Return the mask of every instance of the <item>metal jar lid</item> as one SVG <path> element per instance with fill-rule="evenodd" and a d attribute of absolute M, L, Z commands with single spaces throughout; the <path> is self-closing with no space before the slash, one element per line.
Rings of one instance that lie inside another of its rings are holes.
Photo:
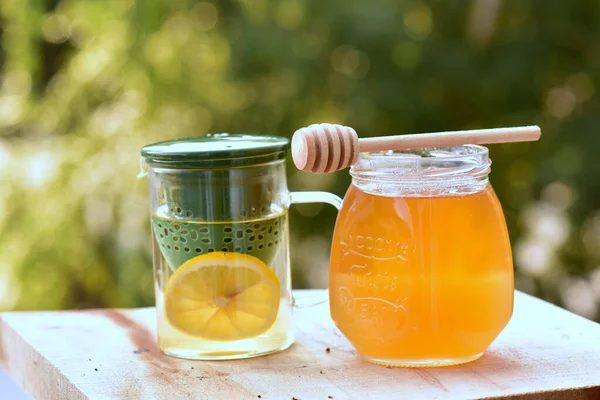
<path fill-rule="evenodd" d="M 265 135 L 235 134 L 221 133 L 219 134 L 209 134 L 205 136 L 177 139 L 151 144 L 143 147 L 141 151 L 142 156 L 150 167 L 159 168 L 180 169 L 237 167 L 262 164 L 286 158 L 289 142 L 288 138 Z"/>

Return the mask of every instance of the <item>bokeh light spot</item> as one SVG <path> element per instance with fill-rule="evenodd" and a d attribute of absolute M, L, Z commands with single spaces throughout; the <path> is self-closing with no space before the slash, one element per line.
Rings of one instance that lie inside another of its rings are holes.
<path fill-rule="evenodd" d="M 217 25 L 218 21 L 218 11 L 214 4 L 207 2 L 200 2 L 192 8 L 191 13 L 192 19 L 195 25 L 199 30 L 203 31 L 207 31 L 213 29 Z"/>
<path fill-rule="evenodd" d="M 304 10 L 301 3 L 295 0 L 282 0 L 279 4 L 275 10 L 275 19 L 278 25 L 282 28 L 288 30 L 292 30 L 298 27 L 302 22 L 304 14 Z"/>
<path fill-rule="evenodd" d="M 515 248 L 515 258 L 522 271 L 528 275 L 533 276 L 538 276 L 543 275 L 545 271 L 549 268 L 553 258 L 553 252 L 551 246 L 544 242 L 528 239 L 530 240 L 522 240 L 516 243 Z"/>
<path fill-rule="evenodd" d="M 190 20 L 185 14 L 179 13 L 171 17 L 166 23 L 167 29 L 171 36 L 173 42 L 177 43 L 178 45 L 182 45 L 186 43 L 190 36 L 191 32 Z"/>
<path fill-rule="evenodd" d="M 575 105 L 575 97 L 571 91 L 567 89 L 563 88 L 552 88 L 548 93 L 546 99 L 546 107 L 549 114 L 556 118 L 563 119 L 569 116 L 573 112 Z"/>
<path fill-rule="evenodd" d="M 364 53 L 350 46 L 342 45 L 333 50 L 330 58 L 333 69 L 338 73 L 356 78 L 361 78 L 366 75 L 370 67 L 370 62 L 368 56 Z"/>
<path fill-rule="evenodd" d="M 403 19 L 407 34 L 414 39 L 422 40 L 428 37 L 432 30 L 432 17 L 430 8 L 426 5 L 422 3 L 414 3 L 405 13 Z"/>
<path fill-rule="evenodd" d="M 23 116 L 25 104 L 24 99 L 20 96 L 12 95 L 0 97 L 0 126 L 8 126 L 13 125 L 19 122 Z"/>
<path fill-rule="evenodd" d="M 172 60 L 175 55 L 175 51 L 167 36 L 154 33 L 146 43 L 144 50 L 144 53 L 148 61 L 152 63 L 154 66 L 159 67 L 166 65 Z"/>
<path fill-rule="evenodd" d="M 562 182 L 553 182 L 545 187 L 542 191 L 541 198 L 545 201 L 557 208 L 563 210 L 570 208 L 573 203 L 575 199 L 576 195 L 573 189 L 568 185 Z"/>
<path fill-rule="evenodd" d="M 568 280 L 561 290 L 561 295 L 566 307 L 575 313 L 587 318 L 594 318 L 598 310 L 595 295 L 590 283 L 580 278 L 574 278 Z"/>
<path fill-rule="evenodd" d="M 68 19 L 64 15 L 60 14 L 49 14 L 45 16 L 42 22 L 41 28 L 44 39 L 49 42 L 54 43 L 61 43 L 66 41 L 70 37 L 71 31 L 70 23 Z"/>

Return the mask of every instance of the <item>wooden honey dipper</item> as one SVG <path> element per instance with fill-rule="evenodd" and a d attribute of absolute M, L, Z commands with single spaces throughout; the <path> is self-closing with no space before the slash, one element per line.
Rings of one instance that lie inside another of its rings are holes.
<path fill-rule="evenodd" d="M 292 156 L 297 169 L 318 173 L 327 173 L 340 170 L 356 163 L 360 152 L 368 152 L 462 145 L 467 144 L 485 144 L 534 141 L 540 139 L 541 133 L 539 126 L 531 126 L 439 132 L 435 133 L 413 134 L 359 139 L 353 128 L 336 124 L 323 123 L 308 126 L 300 129 L 295 132 L 292 139 Z"/>

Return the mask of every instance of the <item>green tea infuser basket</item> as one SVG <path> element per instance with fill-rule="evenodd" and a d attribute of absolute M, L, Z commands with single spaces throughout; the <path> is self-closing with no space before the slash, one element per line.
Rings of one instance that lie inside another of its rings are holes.
<path fill-rule="evenodd" d="M 152 229 L 157 246 L 173 271 L 190 258 L 215 251 L 243 253 L 253 255 L 269 266 L 277 255 L 278 245 L 285 233 L 284 211 L 274 205 L 281 203 L 279 196 L 286 193 L 285 173 L 280 174 L 278 163 L 283 170 L 288 143 L 286 138 L 258 135 L 217 134 L 156 143 L 142 148 L 142 156 L 149 167 L 151 189 L 157 194 L 153 197 L 152 211 Z"/>

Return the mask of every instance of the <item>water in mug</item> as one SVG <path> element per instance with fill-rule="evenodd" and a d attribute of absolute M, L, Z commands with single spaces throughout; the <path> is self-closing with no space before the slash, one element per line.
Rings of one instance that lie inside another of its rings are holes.
<path fill-rule="evenodd" d="M 168 218 L 169 212 L 166 206 L 161 206 L 152 218 L 156 302 L 157 306 L 159 347 L 167 354 L 178 357 L 204 359 L 221 359 L 257 356 L 286 348 L 293 342 L 291 311 L 292 307 L 289 254 L 289 243 L 286 212 L 276 208 L 260 218 L 231 222 L 200 222 L 192 220 Z"/>

